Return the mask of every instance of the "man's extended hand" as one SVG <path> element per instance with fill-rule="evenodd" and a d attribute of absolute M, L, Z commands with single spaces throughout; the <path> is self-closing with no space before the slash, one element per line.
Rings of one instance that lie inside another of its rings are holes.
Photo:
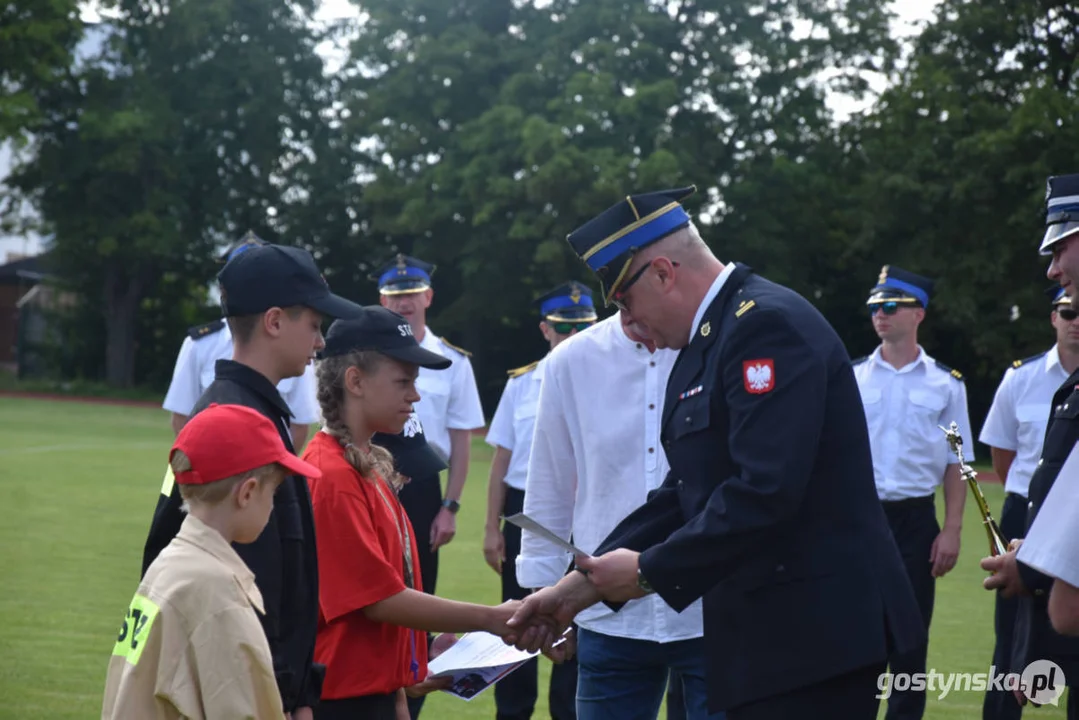
<path fill-rule="evenodd" d="M 618 549 L 597 557 L 579 557 L 576 561 L 577 567 L 587 572 L 588 579 L 600 593 L 604 599 L 613 602 L 622 602 L 641 597 L 647 594 L 638 584 L 638 563 L 639 553 L 625 549 Z"/>
<path fill-rule="evenodd" d="M 543 655 L 556 664 L 560 664 L 568 661 L 572 659 L 576 652 L 576 630 L 572 627 L 563 634 L 561 643 L 548 649 L 543 649 Z"/>
<path fill-rule="evenodd" d="M 502 570 L 502 566 L 505 561 L 505 549 L 504 536 L 499 527 L 486 527 L 485 532 L 483 550 L 485 560 L 490 567 L 501 576 Z"/>
<path fill-rule="evenodd" d="M 981 560 L 980 567 L 993 573 L 983 581 L 983 587 L 988 590 L 1001 590 L 1001 597 L 1010 598 L 1027 592 L 1018 571 L 1016 558 L 1018 545 L 1013 541 L 1008 552 L 1002 555 L 986 557 Z"/>
<path fill-rule="evenodd" d="M 504 642 L 521 650 L 534 652 L 550 649 L 552 645 L 570 625 L 579 612 L 599 601 L 601 597 L 585 576 L 578 572 L 572 572 L 553 587 L 544 588 L 526 597 L 508 623 L 511 632 L 503 637 Z"/>

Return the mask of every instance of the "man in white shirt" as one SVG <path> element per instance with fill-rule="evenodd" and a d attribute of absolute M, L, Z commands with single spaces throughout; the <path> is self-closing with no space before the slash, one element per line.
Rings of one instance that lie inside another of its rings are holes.
<path fill-rule="evenodd" d="M 197 401 L 215 378 L 215 365 L 218 359 L 231 360 L 233 356 L 233 338 L 225 321 L 220 319 L 189 329 L 178 354 L 169 388 L 162 407 L 171 412 L 172 429 L 176 435 L 188 420 Z M 300 377 L 283 379 L 276 387 L 294 414 L 290 427 L 294 447 L 302 451 L 308 435 L 309 426 L 319 420 L 319 409 L 317 403 L 314 364 L 310 363 Z M 266 243 L 250 232 L 218 259 L 222 263 L 252 247 Z"/>
<path fill-rule="evenodd" d="M 512 371 L 490 425 L 485 441 L 494 448 L 489 479 L 487 514 L 483 552 L 487 563 L 500 574 L 503 601 L 523 598 L 529 593 L 518 584 L 516 566 L 521 544 L 521 529 L 511 523 L 501 524 L 501 519 L 523 511 L 530 453 L 542 379 L 546 358 Z M 594 325 L 597 319 L 590 288 L 572 280 L 552 290 L 537 300 L 541 319 L 539 327 L 551 350 L 568 338 Z M 530 720 L 538 693 L 538 661 L 534 658 L 495 686 L 496 720 Z M 553 666 L 548 702 L 552 720 L 574 720 L 577 665 L 575 659 Z"/>
<path fill-rule="evenodd" d="M 620 313 L 561 343 L 545 358 L 526 484 L 524 513 L 588 554 L 627 516 L 646 502 L 649 493 L 659 487 L 670 468 L 659 436 L 665 389 L 677 352 L 659 349 L 638 330 L 625 325 Z M 631 601 L 620 613 L 599 604 L 576 615 L 578 668 L 577 711 L 580 720 L 656 718 L 671 671 L 681 674 L 687 719 L 692 720 L 721 716 L 707 714 L 702 612 L 699 600 L 678 614 L 657 595 Z M 528 531 L 522 533 L 521 552 L 516 561 L 519 585 L 533 589 L 556 585 L 566 574 L 573 557 L 551 542 Z"/>
<path fill-rule="evenodd" d="M 399 498 L 418 536 L 418 552 L 425 593 L 435 594 L 438 574 L 438 549 L 452 540 L 456 532 L 456 518 L 468 471 L 472 432 L 484 426 L 485 420 L 469 353 L 434 334 L 426 324 L 426 311 L 433 301 L 432 275 L 436 266 L 416 258 L 398 253 L 395 259 L 379 268 L 371 277 L 378 282 L 381 304 L 406 318 L 414 336 L 422 347 L 452 360 L 452 366 L 443 372 L 420 368 L 416 386 L 421 398 L 414 406 L 429 444 L 441 455 L 448 465 L 448 477 L 444 495 L 438 474 L 425 478 L 414 478 L 402 488 Z M 424 697 L 409 699 L 410 716 L 415 720 L 424 702 Z"/>
<path fill-rule="evenodd" d="M 873 326 L 882 342 L 870 356 L 853 361 L 868 426 L 877 491 L 918 601 L 927 633 L 931 622 L 935 592 L 935 579 L 948 573 L 956 564 L 960 548 L 961 523 L 967 488 L 959 473 L 958 460 L 950 450 L 941 429 L 956 421 L 963 439 L 971 438 L 965 386 L 961 374 L 927 355 L 917 341 L 917 330 L 924 318 L 934 284 L 931 280 L 894 266 L 884 266 L 867 302 Z M 924 690 L 894 691 L 888 699 L 887 720 L 919 720 L 924 714 L 926 698 Z M 890 657 L 891 673 L 925 673 L 927 645 L 910 652 Z M 943 529 L 938 524 L 935 505 L 936 488 L 944 483 L 945 520 Z M 972 451 L 963 459 L 974 462 Z"/>
<path fill-rule="evenodd" d="M 1005 372 L 984 423 L 979 440 L 990 447 L 994 472 L 1004 480 L 1006 495 L 998 524 L 1007 539 L 1021 538 L 1025 534 L 1030 480 L 1042 454 L 1042 446 L 1055 392 L 1079 366 L 1079 324 L 1069 298 L 1058 285 L 1048 290 L 1053 300 L 1050 319 L 1056 333 L 1056 342 L 1048 351 L 1014 362 Z M 1014 597 L 1008 598 L 996 592 L 995 622 L 996 642 L 992 662 L 999 672 L 1013 671 L 1022 672 L 1023 667 L 1014 667 L 1012 662 L 1013 638 L 1018 600 Z M 983 720 L 1018 720 L 1023 710 L 1010 690 L 991 690 L 987 691 L 983 707 Z"/>

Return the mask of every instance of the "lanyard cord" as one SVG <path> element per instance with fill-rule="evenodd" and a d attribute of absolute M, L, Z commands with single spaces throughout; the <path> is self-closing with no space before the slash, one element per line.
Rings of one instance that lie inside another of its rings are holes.
<path fill-rule="evenodd" d="M 376 488 L 385 505 L 394 518 L 403 549 L 405 584 L 410 589 L 414 589 L 414 577 L 410 535 L 407 522 L 402 522 L 399 513 L 404 511 L 398 502 L 397 506 L 400 510 L 395 510 L 393 504 L 383 490 L 384 480 L 376 474 Z M 411 658 L 410 659 L 410 669 L 414 682 L 419 682 L 418 672 L 419 666 L 416 657 L 416 632 L 410 628 L 409 633 Z"/>

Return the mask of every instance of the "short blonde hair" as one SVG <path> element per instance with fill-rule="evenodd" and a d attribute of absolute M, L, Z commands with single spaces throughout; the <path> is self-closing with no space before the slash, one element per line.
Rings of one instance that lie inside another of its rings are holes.
<path fill-rule="evenodd" d="M 219 480 L 199 485 L 179 484 L 179 493 L 183 502 L 183 510 L 187 510 L 191 502 L 210 506 L 219 504 L 229 497 L 237 484 L 250 477 L 255 477 L 261 484 L 276 480 L 287 475 L 287 469 L 276 463 L 271 463 L 252 470 Z M 182 450 L 175 450 L 169 463 L 175 476 L 192 469 L 191 461 Z"/>

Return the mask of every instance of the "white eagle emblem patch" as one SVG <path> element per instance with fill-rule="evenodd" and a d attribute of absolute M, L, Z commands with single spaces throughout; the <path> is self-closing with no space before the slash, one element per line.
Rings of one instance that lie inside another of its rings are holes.
<path fill-rule="evenodd" d="M 774 362 L 771 358 L 745 361 L 743 365 L 744 373 L 744 387 L 750 394 L 762 394 L 768 392 L 774 388 L 775 377 L 774 370 Z"/>
<path fill-rule="evenodd" d="M 409 417 L 404 426 L 403 431 L 404 437 L 411 438 L 423 433 L 421 424 L 417 414 L 414 411 Z"/>

